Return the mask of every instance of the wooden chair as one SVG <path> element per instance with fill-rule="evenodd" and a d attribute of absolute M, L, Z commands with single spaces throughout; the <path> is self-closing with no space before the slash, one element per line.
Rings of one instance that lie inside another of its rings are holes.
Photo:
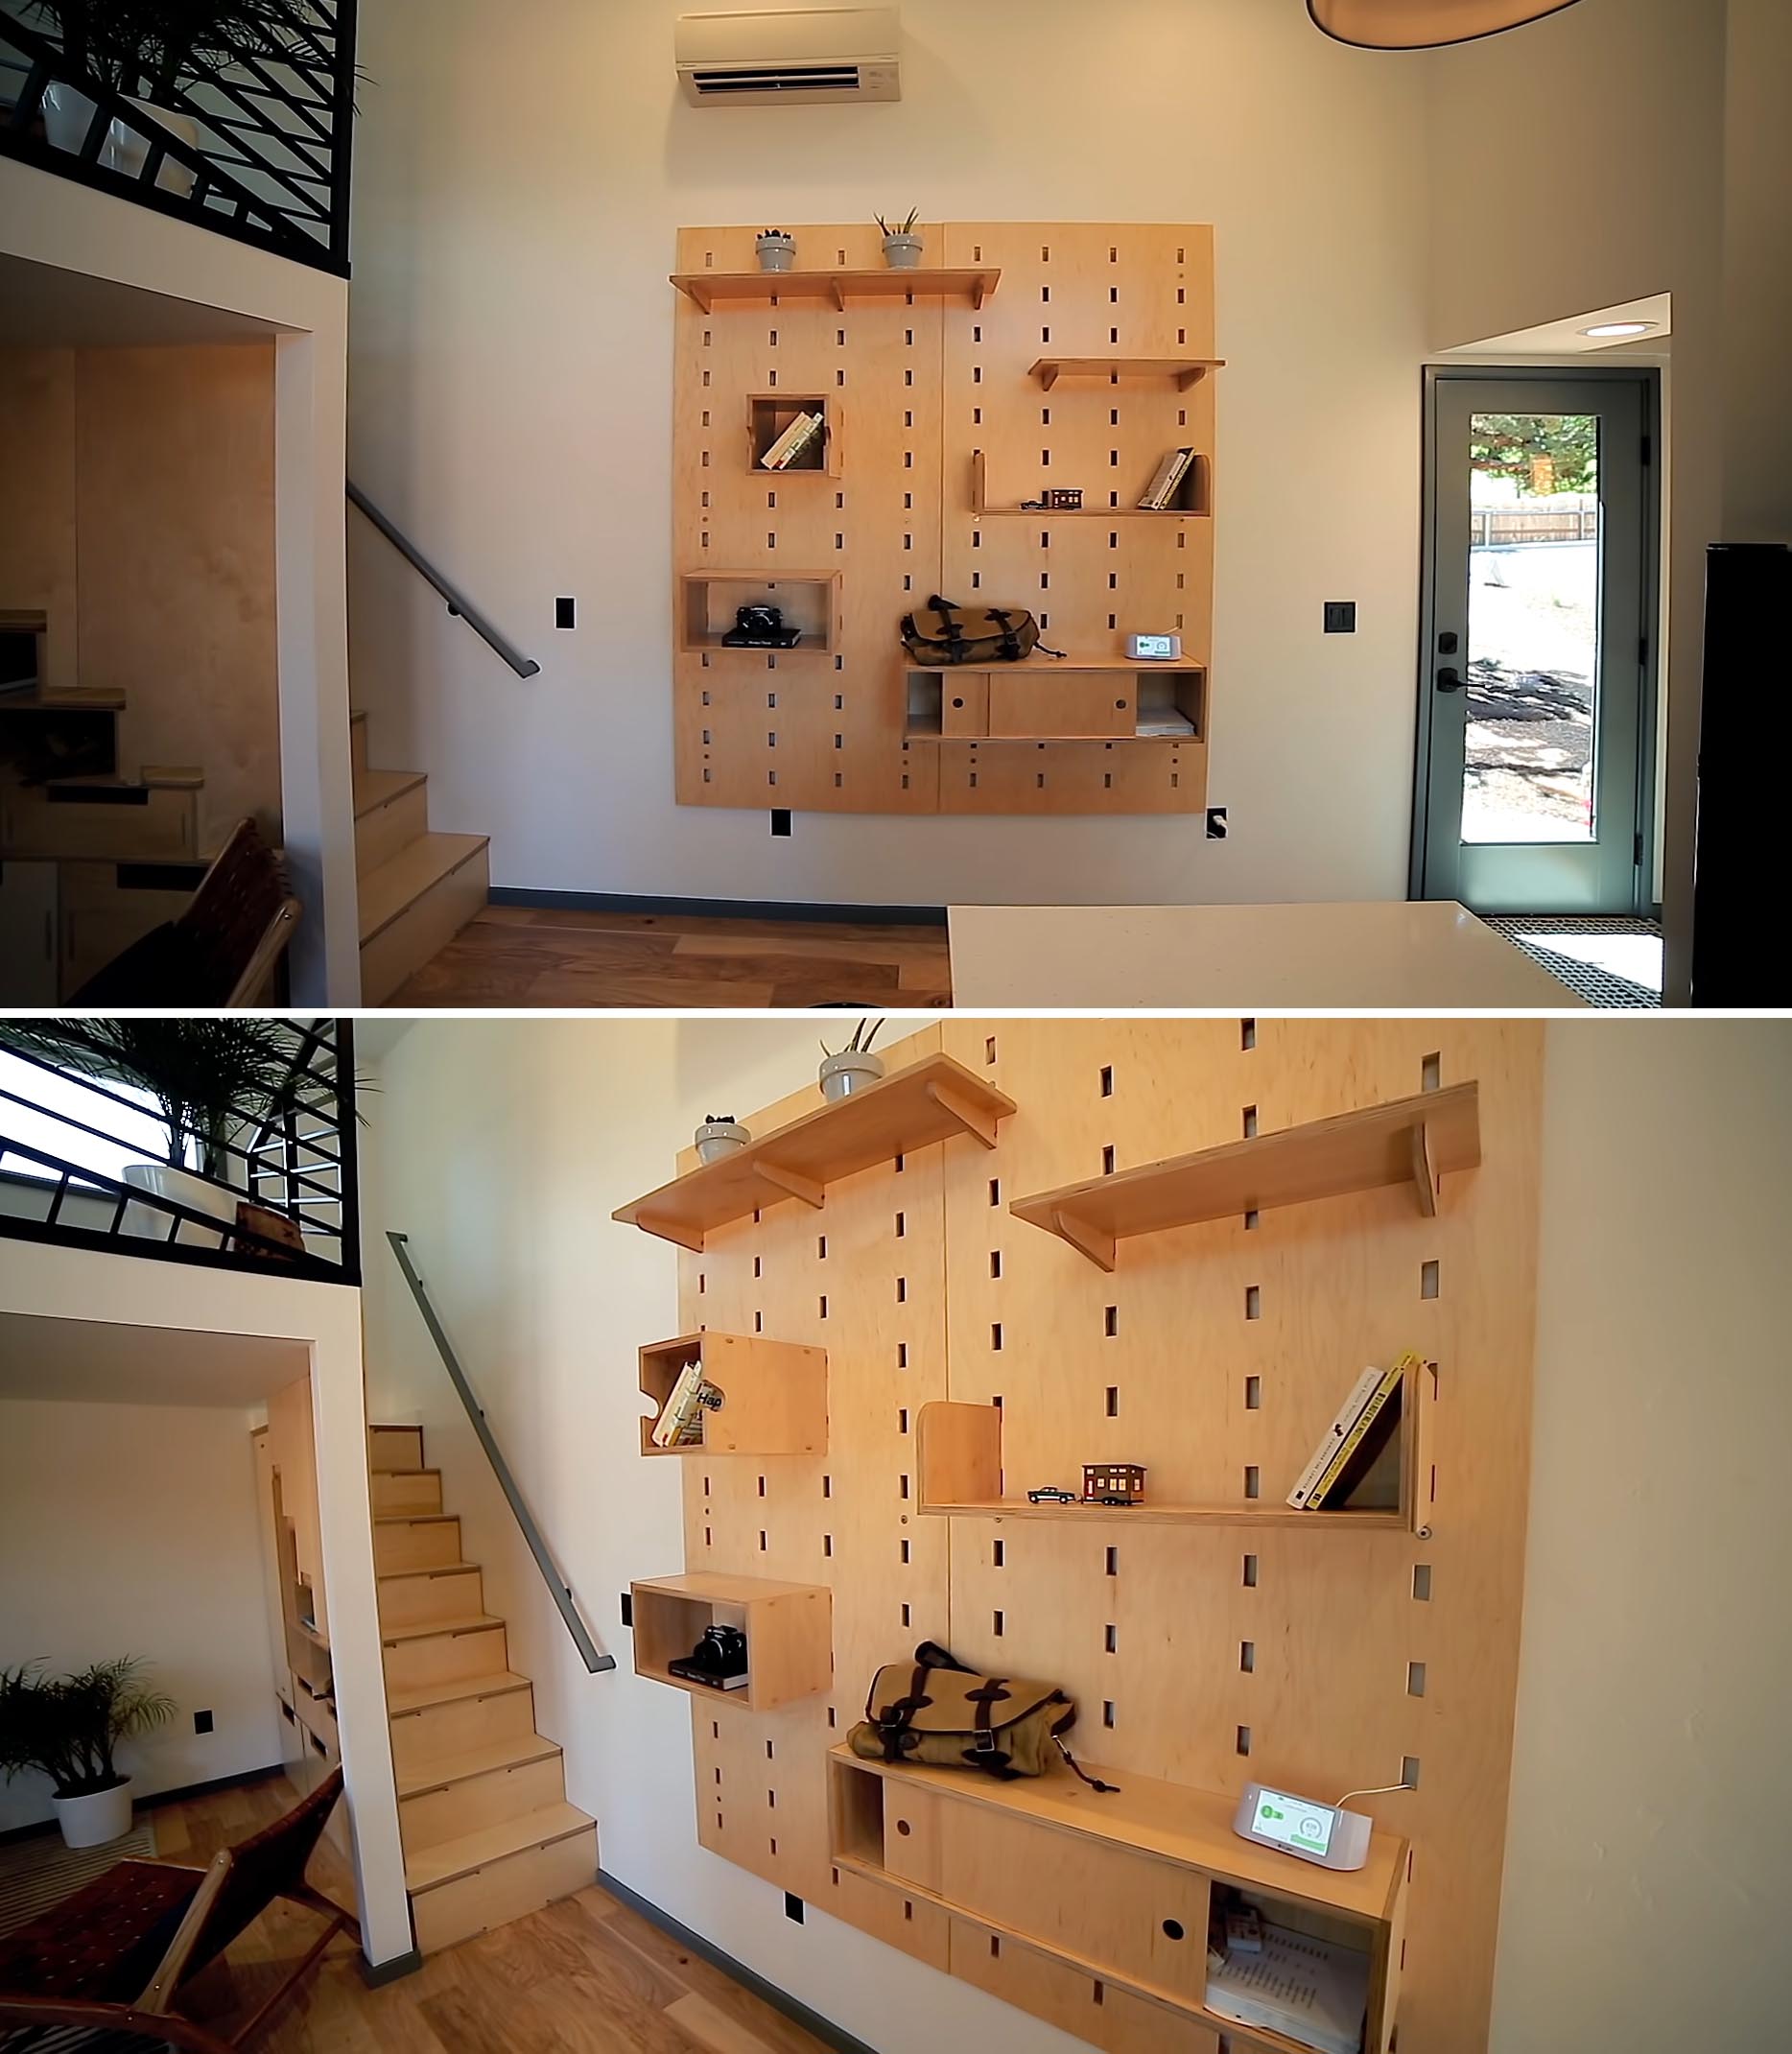
<path fill-rule="evenodd" d="M 341 1930 L 360 1941 L 356 1919 L 305 1882 L 305 1870 L 343 1783 L 340 1767 L 285 1816 L 232 1849 L 220 1852 L 207 1870 L 134 1860 L 117 1862 L 104 1876 L 0 1943 L 0 2045 L 20 2026 L 59 2026 L 115 2032 L 199 2054 L 226 2054 L 245 2045 L 299 1982 Z M 306 1954 L 227 2039 L 173 2010 L 180 1987 L 223 1953 L 279 1897 L 322 1914 L 329 1923 Z"/>

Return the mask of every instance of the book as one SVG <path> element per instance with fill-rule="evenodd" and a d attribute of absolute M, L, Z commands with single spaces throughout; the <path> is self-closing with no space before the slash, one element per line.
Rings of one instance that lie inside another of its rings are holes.
<path fill-rule="evenodd" d="M 1365 1369 L 1318 1444 L 1295 1486 L 1287 1495 L 1285 1502 L 1297 1510 L 1307 1506 L 1312 1490 L 1328 1469 L 1340 1444 L 1356 1424 L 1365 1405 L 1382 1380 L 1383 1372 L 1379 1366 Z"/>
<path fill-rule="evenodd" d="M 760 460 L 761 466 L 768 470 L 786 470 L 803 454 L 821 432 L 824 425 L 824 414 L 805 411 L 799 413 L 780 436 L 774 439 Z"/>
<path fill-rule="evenodd" d="M 1261 2027 L 1325 2054 L 1361 2054 L 1371 1969 L 1368 1953 L 1264 1923 L 1259 1952 L 1230 1951 L 1221 1969 L 1210 1971 L 1206 1991 L 1206 2008 L 1242 2025 Z"/>
<path fill-rule="evenodd" d="M 1417 1370 L 1420 1359 L 1410 1352 L 1403 1355 L 1386 1371 L 1309 1497 L 1307 1509 L 1319 1509 L 1329 1500 L 1344 1501 L 1379 1456 L 1400 1418 L 1403 1385 L 1408 1369 Z"/>
<path fill-rule="evenodd" d="M 1163 510 L 1168 507 L 1193 460 L 1192 448 L 1181 448 L 1169 452 L 1165 456 L 1139 504 L 1140 510 Z"/>
<path fill-rule="evenodd" d="M 703 1381 L 700 1361 L 690 1361 L 681 1367 L 672 1391 L 661 1409 L 651 1434 L 651 1440 L 656 1447 L 665 1448 L 676 1445 L 685 1435 L 683 1430 L 696 1421 L 699 1412 L 698 1396 Z"/>

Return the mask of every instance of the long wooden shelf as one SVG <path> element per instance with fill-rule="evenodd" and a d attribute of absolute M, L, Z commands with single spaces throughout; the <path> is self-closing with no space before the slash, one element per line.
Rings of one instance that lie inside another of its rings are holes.
<path fill-rule="evenodd" d="M 998 1123 L 1016 1110 L 1015 1102 L 950 1056 L 934 1054 L 894 1073 L 866 1090 L 824 1105 L 733 1153 L 700 1167 L 615 1211 L 611 1217 L 700 1253 L 710 1230 L 794 1199 L 819 1208 L 829 1184 L 877 1164 L 959 1135 L 970 1134 L 985 1147 L 994 1147 Z"/>
<path fill-rule="evenodd" d="M 1060 1501 L 1032 1502 L 1026 1494 L 1006 1491 L 1002 1456 L 1003 1409 L 996 1405 L 936 1401 L 921 1406 L 917 1423 L 917 1509 L 925 1517 L 1072 1522 L 1093 1526 L 1158 1525 L 1286 1528 L 1332 1534 L 1383 1531 L 1428 1532 L 1429 1495 L 1427 1434 L 1436 1378 L 1430 1372 L 1402 1381 L 1399 1425 L 1399 1502 L 1392 1506 L 1304 1510 L 1287 1506 L 1283 1494 L 1296 1478 L 1291 1475 L 1278 1484 L 1274 1498 L 1221 1503 L 1163 1502 L 1148 1497 L 1140 1503 L 1120 1506 Z M 1025 1479 L 1028 1487 L 1078 1485 L 1076 1474 Z M 1130 1459 L 1144 1459 L 1149 1477 L 1152 1451 L 1148 1446 L 1135 1450 Z"/>
<path fill-rule="evenodd" d="M 1179 489 L 1178 501 L 1191 496 L 1193 504 L 1175 503 L 1161 508 L 1131 507 L 1084 507 L 1065 510 L 1015 505 L 991 506 L 989 496 L 986 453 L 980 449 L 973 451 L 972 509 L 973 518 L 1028 519 L 1043 525 L 1080 520 L 1120 521 L 1125 520 L 1166 521 L 1209 519 L 1213 517 L 1213 465 L 1210 458 L 1198 452 Z"/>
<path fill-rule="evenodd" d="M 963 298 L 979 310 L 997 290 L 1002 273 L 994 268 L 953 269 L 925 267 L 908 272 L 885 269 L 674 273 L 670 282 L 707 315 L 718 305 L 823 298 L 843 312 L 851 299 Z"/>
<path fill-rule="evenodd" d="M 1038 380 L 1047 391 L 1052 390 L 1060 378 L 1097 378 L 1111 381 L 1168 379 L 1184 391 L 1202 380 L 1209 372 L 1224 367 L 1225 360 L 1149 358 L 1089 358 L 1060 359 L 1045 358 L 1031 365 L 1028 375 Z"/>
<path fill-rule="evenodd" d="M 1011 1201 L 1013 1216 L 1065 1239 L 1105 1271 L 1116 1268 L 1119 1241 L 1190 1224 L 1400 1185 L 1411 1185 L 1421 1213 L 1435 1214 L 1438 1176 L 1477 1167 L 1481 1159 L 1477 1082 L 1470 1082 L 1312 1121 L 1127 1171 L 1088 1180 Z"/>

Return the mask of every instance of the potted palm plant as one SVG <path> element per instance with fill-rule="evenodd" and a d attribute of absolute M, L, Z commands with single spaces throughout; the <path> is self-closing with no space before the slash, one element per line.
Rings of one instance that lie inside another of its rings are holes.
<path fill-rule="evenodd" d="M 216 79 L 248 59 L 266 62 L 299 54 L 318 61 L 324 55 L 316 34 L 320 18 L 308 0 L 27 0 L 26 16 L 41 18 L 59 34 L 66 56 L 89 78 L 131 100 L 152 126 L 160 126 L 189 144 L 198 145 L 200 124 L 172 105 L 183 84 Z M 93 102 L 76 89 L 59 82 L 45 89 L 45 130 L 55 148 L 79 151 L 93 114 Z M 148 150 L 147 139 L 120 122 L 113 122 L 101 161 L 131 177 L 140 173 Z M 160 184 L 181 195 L 191 191 L 194 176 L 184 165 L 167 164 Z"/>
<path fill-rule="evenodd" d="M 41 1661 L 0 1672 L 0 1774 L 8 1778 L 35 1770 L 50 1778 L 53 1785 L 52 1805 L 67 1847 L 78 1849 L 103 1845 L 129 1832 L 131 1822 L 130 1778 L 117 1768 L 114 1750 L 125 1740 L 167 1723 L 176 1709 L 172 1698 L 149 1685 L 144 1662 L 127 1656 L 62 1677 L 45 1677 Z"/>
<path fill-rule="evenodd" d="M 178 1018 L 0 1019 L 0 1048 L 37 1058 L 69 1074 L 137 1087 L 155 1098 L 166 1132 L 166 1160 L 125 1165 L 124 1181 L 234 1225 L 241 1190 L 232 1187 L 227 1147 L 233 1129 L 269 1119 L 289 1103 L 295 1089 L 293 1031 L 278 1021 L 232 1014 Z M 141 1205 L 127 1220 L 127 1230 L 167 1239 L 171 1216 L 159 1208 Z M 184 1221 L 177 1239 L 185 1243 L 217 1247 L 224 1237 Z"/>

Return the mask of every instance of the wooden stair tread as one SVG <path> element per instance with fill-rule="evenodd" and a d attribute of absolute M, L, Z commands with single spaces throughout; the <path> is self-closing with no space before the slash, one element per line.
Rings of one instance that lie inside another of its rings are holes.
<path fill-rule="evenodd" d="M 595 1822 L 576 1806 L 562 1801 L 424 1850 L 410 1857 L 406 1864 L 406 1888 L 413 1895 L 440 1886 L 487 1864 L 593 1829 Z"/>
<path fill-rule="evenodd" d="M 500 1617 L 483 1614 L 468 1614 L 440 1619 L 382 1627 L 382 1642 L 389 1646 L 405 1641 L 467 1633 L 503 1629 L 505 1622 Z"/>
<path fill-rule="evenodd" d="M 370 769 L 357 773 L 354 783 L 355 818 L 361 818 L 412 790 L 426 783 L 427 773 L 421 772 Z"/>
<path fill-rule="evenodd" d="M 442 1756 L 418 1764 L 397 1776 L 396 1788 L 401 1800 L 496 1771 L 524 1766 L 560 1755 L 559 1745 L 537 1734 Z"/>
<path fill-rule="evenodd" d="M 425 1514 L 421 1513 L 405 1514 L 375 1514 L 371 1523 L 375 1525 L 409 1525 L 424 1523 L 446 1523 L 457 1520 L 460 1516 L 443 1513 Z M 403 1475 L 429 1474 L 428 1472 L 380 1472 L 385 1475 Z"/>
<path fill-rule="evenodd" d="M 428 832 L 360 881 L 360 941 L 365 946 L 432 888 L 488 845 L 488 837 Z"/>
<path fill-rule="evenodd" d="M 463 1561 L 414 1568 L 385 1570 L 376 1572 L 376 1581 L 382 1583 L 403 1580 L 479 1573 L 480 1565 Z"/>
<path fill-rule="evenodd" d="M 389 1716 L 404 1715 L 481 1697 L 507 1694 L 531 1688 L 531 1679 L 507 1670 L 402 1689 L 388 1689 L 388 1708 Z"/>
<path fill-rule="evenodd" d="M 127 697 L 121 689 L 97 686 L 48 686 L 39 684 L 0 693 L 0 712 L 20 711 L 120 712 L 126 709 Z M 0 630 L 5 626 L 4 619 L 0 619 Z"/>

